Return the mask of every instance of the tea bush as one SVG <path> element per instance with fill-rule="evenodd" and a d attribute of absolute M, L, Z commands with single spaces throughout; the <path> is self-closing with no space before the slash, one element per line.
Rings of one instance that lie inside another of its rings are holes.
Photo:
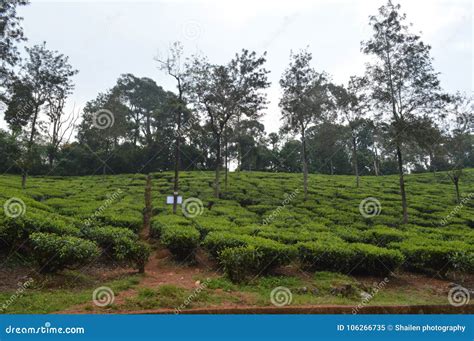
<path fill-rule="evenodd" d="M 197 216 L 185 217 L 179 205 L 177 214 L 172 214 L 172 206 L 166 204 L 166 196 L 173 192 L 173 174 L 169 172 L 153 173 L 151 237 L 157 239 L 179 259 L 192 259 L 197 248 L 201 247 L 225 267 L 229 277 L 240 279 L 266 273 L 297 259 L 305 269 L 361 273 L 372 275 L 386 274 L 402 265 L 405 270 L 421 272 L 473 272 L 474 220 L 474 200 L 464 201 L 462 208 L 456 205 L 453 186 L 445 174 L 406 174 L 410 224 L 403 225 L 397 176 L 361 177 L 360 188 L 355 188 L 353 176 L 309 175 L 308 200 L 303 200 L 300 174 L 286 174 L 250 172 L 229 172 L 229 185 L 220 198 L 213 198 L 213 174 L 209 172 L 181 172 L 180 193 L 184 199 L 194 197 L 202 201 L 202 208 Z M 97 252 L 108 256 L 98 258 L 97 262 L 113 262 L 143 268 L 150 251 L 137 237 L 143 223 L 145 175 L 127 175 L 68 177 L 30 177 L 26 191 L 21 190 L 21 180 L 18 176 L 2 175 L 0 179 L 0 258 L 22 245 L 18 252 L 41 258 L 38 252 L 47 248 L 37 247 L 34 253 L 32 237 L 39 241 L 36 233 L 46 234 L 56 241 L 57 237 L 75 238 L 77 245 L 94 245 Z M 3 206 L 12 197 L 22 199 L 27 210 L 17 218 L 7 218 Z M 366 218 L 359 212 L 359 203 L 369 197 L 374 197 L 381 203 L 377 214 Z M 461 196 L 474 192 L 474 170 L 466 170 L 461 181 Z M 63 261 L 71 268 L 81 261 L 70 255 Z"/>
<path fill-rule="evenodd" d="M 402 264 L 404 257 L 399 251 L 382 248 L 371 245 L 358 243 L 351 244 L 343 242 L 335 243 L 308 242 L 297 244 L 299 258 L 304 268 L 311 270 L 324 271 L 332 271 L 344 273 L 358 273 L 363 274 L 386 275 L 395 270 L 398 266 Z"/>
<path fill-rule="evenodd" d="M 189 227 L 185 226 L 176 225 L 174 226 L 166 226 L 161 229 L 161 241 L 173 254 L 177 259 L 182 260 L 193 260 L 194 253 L 197 248 L 199 244 L 199 232 L 194 228 L 190 226 Z"/>
<path fill-rule="evenodd" d="M 39 264 L 42 272 L 53 272 L 68 268 L 72 268 L 92 262 L 100 253 L 99 249 L 94 242 L 71 236 L 60 236 L 50 233 L 45 233 L 37 232 L 30 235 L 30 240 L 32 247 L 32 254 Z"/>

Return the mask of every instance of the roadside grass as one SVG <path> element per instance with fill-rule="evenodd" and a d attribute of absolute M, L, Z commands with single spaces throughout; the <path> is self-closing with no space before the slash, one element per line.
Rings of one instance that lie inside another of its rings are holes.
<path fill-rule="evenodd" d="M 84 274 L 81 278 L 77 276 L 77 287 L 71 286 L 72 283 L 68 283 L 59 288 L 47 288 L 48 284 L 52 284 L 46 280 L 45 285 L 40 288 L 34 286 L 30 289 L 26 289 L 21 296 L 18 296 L 16 291 L 0 292 L 0 309 L 4 304 L 6 309 L 0 311 L 0 313 L 7 314 L 45 314 L 64 310 L 73 306 L 91 302 L 93 292 L 97 287 L 104 286 L 111 288 L 116 296 L 120 295 L 120 292 L 132 288 L 138 284 L 140 280 L 140 275 L 131 275 L 118 279 L 100 283 L 89 278 L 85 278 L 86 282 L 84 282 Z M 89 282 L 88 286 L 83 285 Z"/>
<path fill-rule="evenodd" d="M 291 292 L 292 299 L 290 305 L 318 305 L 322 304 L 333 305 L 352 305 L 356 306 L 362 302 L 363 298 L 360 293 L 367 292 L 372 292 L 371 287 L 361 283 L 356 278 L 338 273 L 326 272 L 316 272 L 312 278 L 288 277 L 261 277 L 249 283 L 241 284 L 235 284 L 225 277 L 216 278 L 211 280 L 208 286 L 209 289 L 220 290 L 233 294 L 240 292 L 253 294 L 254 300 L 246 301 L 247 305 L 272 306 L 271 295 L 272 290 L 278 287 L 288 288 Z M 379 289 L 364 305 L 412 305 L 435 304 L 448 304 L 447 295 L 441 295 L 436 291 L 419 288 L 405 288 L 401 291 L 399 286 L 390 286 L 390 280 L 384 287 Z M 344 292 L 343 288 L 347 288 L 351 288 Z M 381 277 L 379 282 L 384 281 Z"/>

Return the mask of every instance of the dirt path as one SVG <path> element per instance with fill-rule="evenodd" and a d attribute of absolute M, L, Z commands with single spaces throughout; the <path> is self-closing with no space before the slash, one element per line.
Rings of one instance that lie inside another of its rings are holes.
<path fill-rule="evenodd" d="M 205 255 L 202 251 L 198 251 L 197 260 L 197 264 L 190 266 L 179 265 L 174 262 L 168 250 L 159 247 L 157 250 L 153 251 L 145 268 L 145 273 L 141 279 L 139 284 L 133 288 L 122 291 L 118 293 L 114 293 L 115 297 L 114 304 L 119 305 L 124 304 L 127 298 L 133 297 L 137 295 L 139 290 L 144 288 L 155 289 L 160 286 L 168 284 L 188 289 L 193 289 L 200 285 L 196 278 L 213 278 L 219 276 L 211 269 L 214 265 Z M 98 312 L 105 312 L 103 308 L 96 307 L 92 301 L 87 303 L 71 307 L 63 311 L 55 312 L 61 314 L 91 313 Z M 113 310 L 109 312 L 117 312 Z"/>

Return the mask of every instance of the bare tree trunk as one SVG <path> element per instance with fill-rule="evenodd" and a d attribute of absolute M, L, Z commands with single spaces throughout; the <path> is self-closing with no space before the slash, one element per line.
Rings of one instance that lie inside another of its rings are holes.
<path fill-rule="evenodd" d="M 303 162 L 303 166 L 304 194 L 304 200 L 307 200 L 307 194 L 308 188 L 307 190 L 308 184 L 308 168 L 307 159 L 306 146 L 305 131 L 306 130 L 302 129 L 302 144 Z"/>
<path fill-rule="evenodd" d="M 219 199 L 220 191 L 220 176 L 221 156 L 221 136 L 219 133 L 217 136 L 217 147 L 216 160 L 215 179 L 214 196 Z"/>
<path fill-rule="evenodd" d="M 352 137 L 353 153 L 353 162 L 354 170 L 356 178 L 356 186 L 358 189 L 359 185 L 359 176 L 358 165 L 357 150 L 356 137 L 354 136 Z"/>
<path fill-rule="evenodd" d="M 373 147 L 374 159 L 373 161 L 374 165 L 374 170 L 375 176 L 378 176 L 379 174 L 378 163 L 378 159 L 377 150 L 374 143 Z"/>
<path fill-rule="evenodd" d="M 144 197 L 145 201 L 145 207 L 143 213 L 143 228 L 141 232 L 141 238 L 147 240 L 150 236 L 150 225 L 152 213 L 152 187 L 151 176 L 152 175 L 148 174 L 146 181 Z"/>
<path fill-rule="evenodd" d="M 56 148 L 57 142 L 58 136 L 57 138 L 58 132 L 58 122 L 55 120 L 53 124 L 53 130 L 51 143 L 51 147 L 48 153 L 48 159 L 50 170 L 51 172 L 53 168 L 53 164 L 56 153 Z"/>
<path fill-rule="evenodd" d="M 453 178 L 456 192 L 456 199 L 458 205 L 460 203 L 460 199 L 459 184 L 459 178 L 458 176 L 454 176 Z"/>
<path fill-rule="evenodd" d="M 106 159 L 107 159 L 109 152 L 109 141 L 107 138 L 106 147 Z M 103 175 L 106 175 L 106 164 L 104 161 L 103 166 Z"/>
<path fill-rule="evenodd" d="M 225 141 L 225 162 L 224 160 L 225 166 L 225 191 L 227 191 L 228 181 L 228 142 L 227 129 L 226 127 L 224 135 Z"/>
<path fill-rule="evenodd" d="M 32 149 L 34 138 L 34 136 L 36 132 L 36 124 L 39 112 L 39 107 L 38 104 L 35 108 L 35 112 L 33 118 L 32 124 L 31 131 L 27 147 L 26 156 L 26 161 L 24 167 L 22 171 L 22 189 L 26 189 L 26 183 L 28 172 L 32 157 Z"/>
<path fill-rule="evenodd" d="M 403 224 L 407 224 L 408 222 L 407 202 L 405 188 L 404 176 L 403 165 L 402 153 L 400 147 L 397 142 L 397 155 L 399 172 L 400 190 L 402 202 L 403 218 Z"/>
<path fill-rule="evenodd" d="M 25 189 L 26 187 L 27 172 L 26 169 L 23 169 L 22 172 L 22 189 Z"/>
<path fill-rule="evenodd" d="M 240 118 L 240 114 L 237 118 L 237 126 L 238 134 L 237 153 L 237 171 L 240 171 L 241 167 L 241 161 L 242 163 L 241 156 L 242 152 L 241 145 L 241 135 Z"/>
<path fill-rule="evenodd" d="M 176 214 L 177 210 L 178 193 L 179 185 L 179 175 L 180 153 L 180 147 L 181 115 L 181 92 L 180 95 L 180 106 L 177 112 L 177 119 L 176 117 L 177 127 L 175 147 L 175 158 L 174 177 L 173 200 L 173 214 Z"/>

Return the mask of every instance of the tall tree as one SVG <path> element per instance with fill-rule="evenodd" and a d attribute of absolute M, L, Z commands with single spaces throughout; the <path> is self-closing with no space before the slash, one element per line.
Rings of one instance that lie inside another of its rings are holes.
<path fill-rule="evenodd" d="M 455 186 L 456 200 L 458 204 L 461 202 L 461 198 L 459 186 L 459 182 L 464 174 L 463 170 L 470 162 L 469 158 L 472 158 L 474 146 L 474 135 L 472 134 L 474 126 L 474 98 L 471 96 L 467 96 L 462 94 L 458 94 L 454 97 L 453 106 L 456 121 L 450 132 L 448 132 L 444 146 L 449 165 L 448 175 Z"/>
<path fill-rule="evenodd" d="M 18 63 L 20 59 L 19 53 L 17 47 L 18 43 L 26 40 L 21 24 L 22 18 L 17 15 L 17 8 L 28 4 L 29 0 L 2 0 L 0 3 L 0 101 L 6 101 L 5 94 L 6 96 L 5 89 L 11 86 L 10 81 L 15 79 L 12 67 Z"/>
<path fill-rule="evenodd" d="M 178 96 L 178 100 L 176 104 L 175 113 L 176 134 L 175 139 L 175 158 L 174 173 L 173 204 L 173 213 L 176 214 L 177 208 L 179 184 L 180 151 L 181 131 L 181 126 L 183 111 L 184 113 L 186 107 L 185 98 L 185 70 L 182 61 L 183 51 L 183 47 L 181 43 L 175 41 L 170 48 L 168 56 L 165 58 L 156 57 L 155 59 L 159 64 L 159 69 L 165 72 L 175 80 L 177 84 Z"/>
<path fill-rule="evenodd" d="M 366 86 L 366 79 L 352 76 L 349 81 L 347 88 L 343 86 L 331 86 L 331 92 L 334 97 L 335 107 L 343 121 L 348 124 L 351 136 L 352 160 L 356 182 L 356 187 L 359 187 L 360 180 L 359 179 L 358 154 L 358 138 L 359 130 L 363 127 L 364 121 L 363 119 L 368 110 L 368 104 L 364 89 Z"/>
<path fill-rule="evenodd" d="M 236 54 L 234 58 L 227 65 L 211 65 L 206 59 L 195 57 L 188 67 L 189 73 L 189 83 L 192 88 L 193 96 L 193 102 L 198 110 L 204 113 L 215 138 L 216 150 L 216 160 L 214 194 L 216 198 L 220 196 L 220 173 L 222 162 L 222 149 L 223 135 L 228 124 L 239 115 L 254 119 L 260 115 L 261 110 L 265 108 L 266 95 L 261 91 L 269 86 L 267 79 L 268 72 L 263 66 L 266 61 L 265 55 L 257 57 L 256 53 L 243 50 L 240 54 Z"/>
<path fill-rule="evenodd" d="M 66 100 L 72 89 L 64 88 L 57 88 L 47 100 L 47 109 L 46 113 L 49 120 L 49 127 L 46 129 L 49 140 L 47 148 L 48 150 L 48 158 L 50 169 L 52 169 L 57 156 L 60 145 L 69 141 L 75 128 L 76 123 L 79 117 L 73 108 L 72 112 L 68 115 L 65 115 L 64 110 Z"/>
<path fill-rule="evenodd" d="M 86 147 L 88 154 L 92 151 L 96 154 L 100 163 L 98 168 L 93 170 L 94 175 L 100 169 L 104 175 L 110 172 L 108 163 L 113 153 L 119 146 L 119 141 L 125 138 L 129 129 L 126 118 L 128 111 L 126 106 L 121 102 L 119 97 L 116 92 L 108 91 L 109 92 L 99 94 L 96 99 L 87 102 L 83 109 L 82 121 L 79 126 L 77 138 L 80 144 Z"/>
<path fill-rule="evenodd" d="M 317 73 L 311 66 L 312 55 L 306 49 L 295 54 L 292 53 L 289 67 L 284 72 L 280 80 L 280 85 L 283 89 L 283 93 L 280 104 L 285 122 L 283 129 L 301 135 L 302 149 L 302 161 L 304 193 L 304 199 L 307 200 L 308 182 L 308 162 L 306 134 L 308 128 L 313 124 L 324 121 L 330 107 L 330 100 L 328 91 L 329 87 L 328 76 L 324 73 Z"/>
<path fill-rule="evenodd" d="M 74 87 L 71 79 L 78 71 L 72 68 L 68 61 L 68 57 L 55 51 L 48 50 L 45 43 L 26 48 L 27 58 L 22 68 L 19 78 L 15 83 L 11 90 L 12 97 L 15 98 L 11 102 L 13 106 L 9 104 L 5 117 L 7 122 L 21 122 L 23 126 L 29 125 L 30 129 L 26 147 L 26 154 L 24 167 L 22 174 L 22 187 L 25 188 L 27 175 L 30 165 L 32 149 L 37 132 L 38 119 L 41 110 L 45 104 L 59 92 L 69 93 Z M 22 120 L 18 120 L 18 116 L 22 116 Z"/>
<path fill-rule="evenodd" d="M 380 7 L 378 15 L 370 16 L 370 23 L 375 33 L 370 40 L 361 43 L 363 52 L 376 58 L 367 66 L 367 73 L 370 78 L 372 96 L 377 108 L 380 113 L 379 118 L 385 116 L 391 131 L 390 138 L 394 145 L 397 158 L 403 217 L 403 223 L 408 223 L 408 214 L 404 175 L 404 160 L 403 155 L 404 145 L 411 137 L 410 130 L 421 115 L 435 115 L 436 111 L 442 106 L 442 97 L 437 73 L 433 69 L 430 53 L 430 46 L 423 43 L 418 35 L 409 32 L 405 14 L 400 14 L 400 5 L 395 5 L 390 1 L 385 5 Z"/>
<path fill-rule="evenodd" d="M 162 87 L 157 85 L 152 79 L 144 77 L 140 78 L 130 74 L 123 74 L 118 80 L 112 91 L 118 95 L 121 102 L 129 108 L 127 118 L 130 123 L 130 137 L 132 144 L 136 147 L 140 144 L 150 147 L 154 141 L 156 133 L 157 122 L 161 117 L 164 111 L 171 110 L 170 105 L 170 97 L 172 97 L 172 93 L 167 93 Z"/>

